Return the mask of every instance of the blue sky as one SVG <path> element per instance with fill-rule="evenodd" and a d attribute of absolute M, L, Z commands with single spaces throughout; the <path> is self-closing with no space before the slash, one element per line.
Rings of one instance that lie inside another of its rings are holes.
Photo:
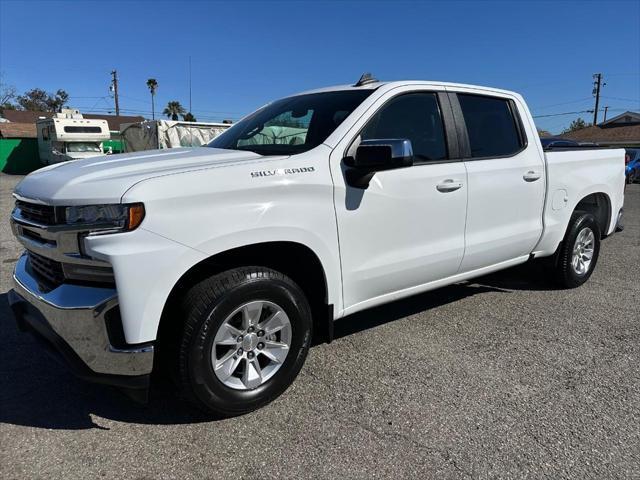
<path fill-rule="evenodd" d="M 220 2 L 154 1 L 104 2 L 0 1 L 0 68 L 4 81 L 22 91 L 36 86 L 52 91 L 62 87 L 71 94 L 70 104 L 84 111 L 112 111 L 114 102 L 108 95 L 111 69 L 119 70 L 121 106 L 123 113 L 150 115 L 150 97 L 144 81 L 151 76 L 158 80 L 157 110 L 173 99 L 188 105 L 188 56 L 192 55 L 192 86 L 193 112 L 199 120 L 235 119 L 275 98 L 295 92 L 328 85 L 355 82 L 362 72 L 371 71 L 380 80 L 425 79 L 481 84 L 516 90 L 525 96 L 535 116 L 593 109 L 592 73 L 603 72 L 605 81 L 602 104 L 610 106 L 609 118 L 625 109 L 640 110 L 640 1 L 545 1 L 329 2 Z M 571 122 L 579 114 L 537 118 L 538 127 L 557 132 Z M 582 113 L 585 120 L 593 115 Z"/>

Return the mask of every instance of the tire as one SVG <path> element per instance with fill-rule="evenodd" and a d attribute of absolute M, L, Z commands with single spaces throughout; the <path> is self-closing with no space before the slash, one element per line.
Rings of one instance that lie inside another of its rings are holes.
<path fill-rule="evenodd" d="M 262 407 L 283 393 L 297 376 L 306 358 L 312 337 L 312 317 L 308 302 L 303 292 L 291 279 L 279 272 L 264 267 L 243 267 L 226 271 L 202 281 L 191 288 L 183 298 L 181 309 L 185 319 L 184 326 L 180 340 L 178 377 L 183 394 L 198 407 L 218 417 L 228 417 L 243 414 Z M 288 342 L 289 349 L 281 348 Z"/>
<path fill-rule="evenodd" d="M 570 220 L 567 232 L 559 248 L 557 259 L 554 270 L 555 282 L 563 288 L 576 288 L 583 284 L 589 279 L 595 268 L 599 256 L 601 232 L 598 224 L 593 214 L 582 212 L 574 212 Z M 583 262 L 575 261 L 581 251 L 576 251 L 579 247 L 584 254 L 580 257 Z"/>

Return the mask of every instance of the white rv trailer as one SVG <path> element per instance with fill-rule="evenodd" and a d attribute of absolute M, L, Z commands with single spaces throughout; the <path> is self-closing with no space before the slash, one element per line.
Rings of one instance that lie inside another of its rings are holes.
<path fill-rule="evenodd" d="M 46 165 L 75 159 L 86 158 L 103 154 L 102 142 L 110 139 L 110 133 L 107 121 L 100 119 L 84 119 L 82 115 L 78 110 L 70 109 L 64 109 L 51 118 L 41 119 L 36 122 L 38 140 L 39 154 L 42 163 Z"/>

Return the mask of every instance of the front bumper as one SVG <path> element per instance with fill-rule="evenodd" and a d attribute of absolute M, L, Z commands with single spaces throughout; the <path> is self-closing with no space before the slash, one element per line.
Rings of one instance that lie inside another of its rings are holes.
<path fill-rule="evenodd" d="M 153 365 L 154 348 L 152 344 L 130 345 L 115 347 L 111 344 L 107 327 L 106 316 L 118 306 L 117 292 L 113 289 L 69 284 L 63 284 L 49 291 L 43 289 L 30 271 L 27 255 L 23 255 L 17 262 L 14 273 L 14 290 L 9 292 L 8 299 L 20 329 L 32 332 L 38 339 L 42 340 L 60 357 L 68 364 L 74 373 L 80 377 L 91 381 L 128 388 L 147 388 Z"/>

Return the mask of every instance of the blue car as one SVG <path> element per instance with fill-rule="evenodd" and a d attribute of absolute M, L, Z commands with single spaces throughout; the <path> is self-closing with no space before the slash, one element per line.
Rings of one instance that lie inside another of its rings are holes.
<path fill-rule="evenodd" d="M 626 149 L 625 162 L 626 166 L 625 168 L 625 172 L 627 183 L 631 183 L 640 182 L 640 149 Z"/>

